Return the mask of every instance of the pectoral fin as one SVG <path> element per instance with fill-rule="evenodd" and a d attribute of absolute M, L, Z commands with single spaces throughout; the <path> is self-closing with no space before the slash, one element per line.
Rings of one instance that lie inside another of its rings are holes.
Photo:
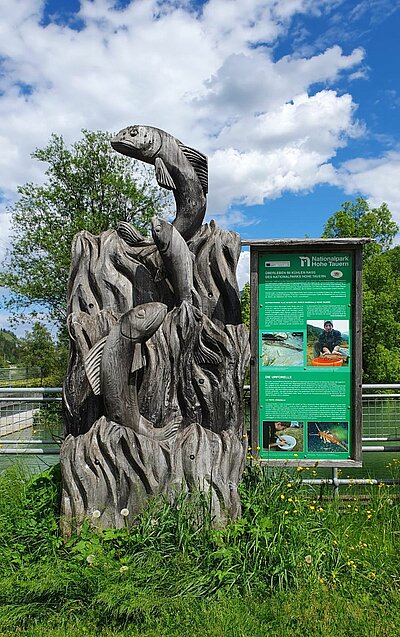
<path fill-rule="evenodd" d="M 128 222 L 121 221 L 117 227 L 117 232 L 120 237 L 130 246 L 135 246 L 136 244 L 144 241 L 144 237 Z"/>
<path fill-rule="evenodd" d="M 93 391 L 94 395 L 100 395 L 101 391 L 100 382 L 101 361 L 105 344 L 107 340 L 107 336 L 96 343 L 91 349 L 85 357 L 83 362 L 86 374 Z"/>
<path fill-rule="evenodd" d="M 131 369 L 131 373 L 133 373 L 145 366 L 146 362 L 146 360 L 143 354 L 142 346 L 140 343 L 136 343 L 134 349 L 132 362 Z"/>
<path fill-rule="evenodd" d="M 158 156 L 155 160 L 155 173 L 156 179 L 159 185 L 169 190 L 175 190 L 176 188 L 175 184 L 167 168 L 162 160 Z"/>
<path fill-rule="evenodd" d="M 194 359 L 199 365 L 204 364 L 220 365 L 221 361 L 221 356 L 216 352 L 207 347 L 201 338 L 199 336 L 198 345 L 194 352 Z"/>

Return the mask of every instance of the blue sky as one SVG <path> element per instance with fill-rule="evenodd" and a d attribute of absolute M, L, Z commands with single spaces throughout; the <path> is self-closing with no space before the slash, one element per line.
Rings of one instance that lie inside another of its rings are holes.
<path fill-rule="evenodd" d="M 208 217 L 248 238 L 320 236 L 327 218 L 346 200 L 362 195 L 376 206 L 386 200 L 396 219 L 400 222 L 400 83 L 398 67 L 400 56 L 400 0 L 210 0 L 204 2 L 149 0 L 67 0 L 14 0 L 12 12 L 3 2 L 0 8 L 0 136 L 2 147 L 0 162 L 0 259 L 7 245 L 9 221 L 5 206 L 15 200 L 17 184 L 43 179 L 42 168 L 29 157 L 34 148 L 46 145 L 52 131 L 63 135 L 69 143 L 78 139 L 82 128 L 115 131 L 129 124 L 143 123 L 161 127 L 209 156 L 210 186 Z M 241 285 L 245 279 L 249 259 L 242 257 L 239 270 Z M 7 325 L 7 315 L 0 313 L 0 325 Z"/>

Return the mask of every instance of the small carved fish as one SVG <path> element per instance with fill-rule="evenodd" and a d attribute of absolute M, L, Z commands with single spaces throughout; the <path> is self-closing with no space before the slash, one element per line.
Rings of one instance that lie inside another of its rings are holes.
<path fill-rule="evenodd" d="M 198 151 L 187 146 L 171 135 L 157 128 L 140 125 L 134 125 L 122 129 L 111 141 L 111 145 L 116 151 L 155 166 L 155 173 L 157 181 L 160 186 L 173 191 L 176 204 L 176 217 L 173 224 L 186 241 L 192 237 L 202 224 L 206 209 L 206 196 L 208 188 L 208 176 L 207 157 Z"/>
<path fill-rule="evenodd" d="M 152 236 L 160 254 L 167 274 L 173 288 L 177 302 L 180 304 L 185 301 L 198 307 L 200 306 L 200 298 L 194 287 L 193 279 L 194 255 L 189 249 L 184 239 L 175 227 L 166 221 L 155 217 L 152 221 Z"/>
<path fill-rule="evenodd" d="M 102 395 L 107 417 L 112 421 L 132 429 L 138 433 L 154 439 L 162 440 L 173 435 L 178 427 L 178 423 L 173 423 L 161 428 L 156 428 L 139 413 L 136 378 L 134 374 L 146 364 L 142 352 L 142 344 L 154 334 L 164 319 L 167 313 L 167 306 L 157 302 L 153 302 L 137 306 L 124 314 L 106 337 L 97 342 L 84 359 L 85 371 L 95 395 Z"/>

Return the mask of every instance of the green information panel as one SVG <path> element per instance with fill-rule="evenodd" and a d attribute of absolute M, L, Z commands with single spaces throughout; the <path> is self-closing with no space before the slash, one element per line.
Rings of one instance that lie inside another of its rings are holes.
<path fill-rule="evenodd" d="M 259 253 L 259 314 L 258 329 L 259 372 L 260 456 L 265 459 L 345 460 L 351 458 L 352 422 L 352 306 L 353 252 Z"/>

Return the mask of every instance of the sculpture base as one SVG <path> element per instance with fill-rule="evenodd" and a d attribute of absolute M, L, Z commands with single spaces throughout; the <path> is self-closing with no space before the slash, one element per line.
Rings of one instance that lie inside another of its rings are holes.
<path fill-rule="evenodd" d="M 61 513 L 62 532 L 65 538 L 79 531 L 85 519 L 93 520 L 94 526 L 102 528 L 120 528 L 133 525 L 151 497 L 163 496 L 173 504 L 177 494 L 183 490 L 190 494 L 199 491 L 206 493 L 210 498 L 211 513 L 216 525 L 224 525 L 230 519 L 236 519 L 241 513 L 238 485 L 244 468 L 245 444 L 231 429 L 215 433 L 198 424 L 192 424 L 178 431 L 172 440 L 158 441 L 108 420 L 103 416 L 95 422 L 89 432 L 76 437 L 68 436 L 61 447 L 61 461 L 63 485 Z M 130 512 L 125 516 L 120 513 L 124 510 Z"/>

